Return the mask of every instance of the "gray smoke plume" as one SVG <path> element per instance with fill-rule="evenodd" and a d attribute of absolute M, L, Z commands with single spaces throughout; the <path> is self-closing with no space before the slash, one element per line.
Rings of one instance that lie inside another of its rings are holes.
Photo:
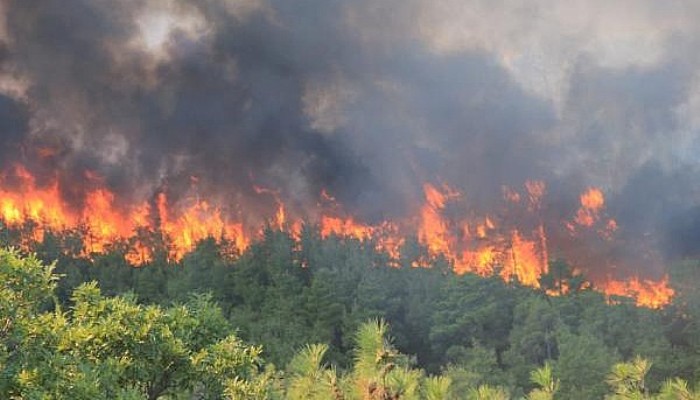
<path fill-rule="evenodd" d="M 67 200 L 79 204 L 83 188 L 91 184 L 84 171 L 95 171 L 127 202 L 164 189 L 175 194 L 189 189 L 194 176 L 201 193 L 215 193 L 237 213 L 261 207 L 254 186 L 275 189 L 296 214 L 303 215 L 315 206 L 324 189 L 350 213 L 366 221 L 406 216 L 421 201 L 423 181 L 445 181 L 464 192 L 471 208 L 490 211 L 501 198 L 503 185 L 520 186 L 528 179 L 547 181 L 552 218 L 562 218 L 577 207 L 578 194 L 589 185 L 601 186 L 608 196 L 609 213 L 617 218 L 627 243 L 648 243 L 666 249 L 669 257 L 694 254 L 700 235 L 684 215 L 697 219 L 700 191 L 699 179 L 700 43 L 700 6 L 694 0 L 610 2 L 537 0 L 532 2 L 464 0 L 350 0 L 156 0 L 3 0 L 0 28 L 0 129 L 2 166 L 20 161 L 41 176 L 59 171 Z"/>

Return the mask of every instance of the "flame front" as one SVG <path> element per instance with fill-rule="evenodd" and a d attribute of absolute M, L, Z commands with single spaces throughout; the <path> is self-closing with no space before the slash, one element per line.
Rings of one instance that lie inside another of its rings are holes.
<path fill-rule="evenodd" d="M 484 276 L 497 274 L 507 281 L 515 280 L 528 286 L 540 287 L 540 277 L 548 272 L 549 244 L 542 203 L 546 195 L 546 185 L 540 181 L 527 181 L 522 188 L 503 187 L 503 210 L 496 215 L 479 215 L 472 212 L 464 194 L 446 184 L 425 183 L 422 189 L 423 201 L 416 209 L 415 216 L 395 221 L 383 221 L 374 225 L 366 224 L 345 213 L 335 199 L 324 191 L 319 194 L 319 211 L 314 215 L 302 217 L 290 212 L 277 192 L 268 189 L 254 188 L 258 196 L 273 196 L 276 207 L 267 220 L 275 228 L 285 230 L 298 237 L 304 220 L 317 221 L 323 238 L 333 235 L 353 238 L 360 241 L 374 240 L 377 248 L 390 256 L 393 265 L 397 265 L 407 236 L 414 236 L 432 257 L 442 256 L 450 262 L 457 273 L 473 272 Z M 84 256 L 108 251 L 116 241 L 128 241 L 129 247 L 124 257 L 131 263 L 138 266 L 154 259 L 155 245 L 138 232 L 159 232 L 168 242 L 169 259 L 179 260 L 202 240 L 211 237 L 218 240 L 226 239 L 239 250 L 244 250 L 261 231 L 258 227 L 230 218 L 221 206 L 195 197 L 182 199 L 172 205 L 165 193 L 158 193 L 152 200 L 126 206 L 119 204 L 115 195 L 94 176 L 88 177 L 93 189 L 86 190 L 81 207 L 69 206 L 63 199 L 58 181 L 54 179 L 40 185 L 32 174 L 21 166 L 0 177 L 0 218 L 9 227 L 29 227 L 30 236 L 22 238 L 22 244 L 28 246 L 31 241 L 42 241 L 47 230 L 58 231 L 81 228 L 85 230 Z M 570 218 L 560 223 L 572 241 L 585 234 L 592 234 L 604 241 L 613 241 L 618 228 L 616 220 L 605 216 L 605 197 L 599 188 L 588 188 L 580 195 L 580 206 Z M 654 280 L 642 279 L 636 276 L 624 280 L 595 277 L 593 284 L 607 295 L 634 297 L 640 306 L 661 307 L 671 300 L 674 291 L 668 286 L 668 279 Z M 413 266 L 427 266 L 428 262 L 414 259 Z M 452 204 L 461 212 L 453 213 Z M 573 265 L 578 269 L 584 269 L 585 265 Z"/>
<path fill-rule="evenodd" d="M 156 223 L 151 217 L 154 211 L 148 201 L 122 210 L 115 205 L 115 194 L 105 188 L 98 188 L 87 192 L 82 210 L 74 210 L 66 205 L 61 196 L 58 184 L 55 180 L 44 188 L 38 187 L 34 178 L 23 167 L 17 166 L 12 176 L 19 181 L 11 191 L 0 184 L 0 216 L 7 225 L 20 226 L 31 222 L 36 224 L 31 238 L 23 238 L 23 244 L 29 239 L 41 242 L 46 229 L 57 231 L 82 227 L 86 227 L 85 254 L 105 252 L 114 241 L 131 237 L 140 228 L 161 231 L 172 240 L 172 258 L 179 259 L 192 249 L 197 242 L 208 237 L 225 238 L 233 241 L 238 249 L 245 249 L 250 241 L 245 236 L 242 223 L 227 221 L 223 216 L 219 208 L 211 207 L 204 201 L 196 201 L 190 206 L 171 211 L 166 196 L 161 192 L 157 197 L 155 211 L 158 217 Z M 137 265 L 150 261 L 153 256 L 153 249 L 145 243 L 137 241 L 127 255 L 128 260 Z"/>
<path fill-rule="evenodd" d="M 545 239 L 542 225 L 527 238 L 516 228 L 501 230 L 491 217 L 486 217 L 480 221 L 466 220 L 454 222 L 445 218 L 443 211 L 449 199 L 461 199 L 462 195 L 446 185 L 442 190 L 427 183 L 424 188 L 425 196 L 425 203 L 421 209 L 421 220 L 419 226 L 419 241 L 424 244 L 432 255 L 443 255 L 453 262 L 456 272 L 461 273 L 472 272 L 484 275 L 498 273 L 506 280 L 516 279 L 523 284 L 535 287 L 539 286 L 539 277 L 547 271 L 547 256 L 544 247 Z M 525 185 L 530 195 L 528 207 L 530 211 L 536 210 L 544 190 L 544 185 L 540 182 L 529 182 Z M 511 190 L 506 190 L 507 196 L 510 201 L 519 202 L 521 197 Z M 462 226 L 461 235 L 454 233 L 454 226 Z"/>
<path fill-rule="evenodd" d="M 668 285 L 668 277 L 664 277 L 661 281 L 642 280 L 636 277 L 634 277 L 628 280 L 622 281 L 611 280 L 607 281 L 603 288 L 604 293 L 608 296 L 617 296 L 630 297 L 636 299 L 637 304 L 653 308 L 661 307 L 669 303 L 674 295 L 674 291 Z"/>

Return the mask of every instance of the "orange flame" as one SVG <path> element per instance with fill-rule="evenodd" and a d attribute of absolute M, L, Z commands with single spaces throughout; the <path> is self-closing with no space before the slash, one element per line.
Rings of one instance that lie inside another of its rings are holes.
<path fill-rule="evenodd" d="M 340 236 L 350 237 L 362 240 L 369 239 L 372 235 L 374 230 L 372 227 L 357 223 L 351 218 L 343 219 L 335 217 L 326 216 L 322 216 L 321 225 L 321 233 L 323 237 L 327 237 L 333 234 Z"/>
<path fill-rule="evenodd" d="M 199 241 L 208 237 L 226 237 L 232 239 L 240 250 L 247 247 L 249 241 L 244 234 L 242 223 L 228 222 L 223 218 L 220 210 L 209 206 L 207 202 L 199 201 L 176 213 L 169 210 L 166 196 L 162 193 L 157 196 L 156 207 L 160 222 L 160 227 L 150 221 L 151 207 L 147 202 L 121 211 L 115 206 L 115 195 L 106 188 L 99 188 L 88 192 L 85 197 L 83 210 L 79 211 L 72 210 L 63 202 L 56 179 L 45 187 L 38 187 L 34 178 L 24 167 L 17 166 L 12 176 L 19 182 L 11 191 L 0 184 L 0 217 L 6 224 L 16 226 L 32 221 L 39 225 L 33 232 L 32 240 L 41 241 L 45 230 L 61 230 L 83 225 L 89 229 L 85 244 L 87 253 L 102 253 L 114 241 L 132 236 L 139 227 L 158 228 L 173 239 L 173 257 L 179 259 Z M 152 260 L 152 250 L 142 243 L 135 243 L 127 255 L 128 261 L 140 264 Z M 94 176 L 90 173 L 88 179 L 93 180 Z"/>
<path fill-rule="evenodd" d="M 158 197 L 158 208 L 161 230 L 173 240 L 175 259 L 180 259 L 200 241 L 209 237 L 218 238 L 227 238 L 233 240 L 237 248 L 242 250 L 248 247 L 249 239 L 245 236 L 242 222 L 228 222 L 223 217 L 220 209 L 209 205 L 206 201 L 198 201 L 188 207 L 181 210 L 178 216 L 171 217 L 166 196 L 161 193 Z"/>
<path fill-rule="evenodd" d="M 455 271 L 459 273 L 471 272 L 483 275 L 490 275 L 499 270 L 502 277 L 507 280 L 515 279 L 524 284 L 535 287 L 539 286 L 539 277 L 547 271 L 546 240 L 542 224 L 534 233 L 532 239 L 526 239 L 516 228 L 506 234 L 499 232 L 496 222 L 490 217 L 484 218 L 483 222 L 476 222 L 472 229 L 470 220 L 462 222 L 462 235 L 461 239 L 451 231 L 451 224 L 443 214 L 446 205 L 449 200 L 462 198 L 459 193 L 446 186 L 441 190 L 427 183 L 424 188 L 426 202 L 421 209 L 419 229 L 419 241 L 424 244 L 432 255 L 443 255 L 454 264 Z M 528 209 L 532 211 L 538 209 L 545 188 L 543 182 L 533 181 L 526 184 L 528 195 Z M 507 199 L 513 202 L 519 202 L 519 194 L 511 189 L 504 189 Z M 472 238 L 471 232 L 476 232 Z"/>
<path fill-rule="evenodd" d="M 449 241 L 451 236 L 448 232 L 447 221 L 440 215 L 450 195 L 454 193 L 450 188 L 445 187 L 444 192 L 429 184 L 425 184 L 424 187 L 426 202 L 421 209 L 421 222 L 419 227 L 418 236 L 419 240 L 425 245 L 432 254 L 443 254 L 449 257 L 452 256 L 451 248 Z"/>
<path fill-rule="evenodd" d="M 605 203 L 604 195 L 600 189 L 596 188 L 588 188 L 580 197 L 581 206 L 578 211 L 575 218 L 575 222 L 582 226 L 591 227 L 599 218 L 599 214 Z"/>
<path fill-rule="evenodd" d="M 674 294 L 674 290 L 669 285 L 667 275 L 662 280 L 658 281 L 644 280 L 634 277 L 625 281 L 619 281 L 613 280 L 607 281 L 603 287 L 604 293 L 608 296 L 617 296 L 628 297 L 634 299 L 638 305 L 654 308 L 662 307 L 670 302 Z"/>
<path fill-rule="evenodd" d="M 417 216 L 397 221 L 384 221 L 375 225 L 366 224 L 345 213 L 333 197 L 323 190 L 320 194 L 319 205 L 321 212 L 315 215 L 323 238 L 333 235 L 365 241 L 372 240 L 376 248 L 390 255 L 390 265 L 398 265 L 405 236 L 414 234 L 431 257 L 442 256 L 451 263 L 457 273 L 498 274 L 506 280 L 516 280 L 523 284 L 539 288 L 539 278 L 548 271 L 548 236 L 542 215 L 546 186 L 542 181 L 527 181 L 520 190 L 503 187 L 504 211 L 488 215 L 452 215 L 467 202 L 461 193 L 447 185 L 423 184 L 423 204 L 416 208 Z M 225 239 L 239 250 L 247 249 L 251 240 L 250 232 L 261 232 L 239 221 L 230 219 L 221 207 L 206 201 L 185 198 L 172 205 L 165 193 L 158 193 L 153 200 L 134 205 L 118 204 L 115 194 L 105 187 L 97 173 L 86 173 L 85 178 L 93 189 L 86 191 L 80 210 L 72 208 L 64 202 L 57 178 L 40 184 L 26 168 L 18 166 L 0 177 L 0 219 L 8 226 L 23 226 L 29 222 L 34 224 L 29 237 L 22 238 L 23 245 L 42 240 L 47 230 L 61 230 L 80 227 L 86 228 L 85 255 L 107 251 L 114 242 L 128 240 L 129 247 L 124 257 L 133 265 L 141 265 L 154 259 L 155 246 L 137 232 L 160 232 L 169 240 L 167 257 L 178 260 L 194 248 L 198 242 L 206 238 Z M 563 223 L 574 237 L 581 229 L 611 242 L 618 228 L 616 220 L 605 217 L 605 197 L 599 188 L 589 188 L 580 195 L 580 207 L 569 221 Z M 668 303 L 674 294 L 666 278 L 656 282 L 635 277 L 627 281 L 609 280 L 595 283 L 607 296 L 632 296 L 640 306 L 659 307 Z M 277 206 L 270 220 L 274 227 L 299 237 L 303 220 L 288 210 L 276 191 L 255 187 L 255 191 L 262 196 L 273 196 Z M 408 260 L 416 266 L 430 265 L 427 260 Z"/>

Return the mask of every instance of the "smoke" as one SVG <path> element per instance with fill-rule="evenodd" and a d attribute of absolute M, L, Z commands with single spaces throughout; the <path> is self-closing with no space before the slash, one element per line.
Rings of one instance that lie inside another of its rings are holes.
<path fill-rule="evenodd" d="M 403 216 L 416 210 L 424 181 L 445 181 L 462 190 L 473 208 L 487 211 L 501 198 L 503 185 L 518 186 L 528 179 L 543 180 L 551 187 L 548 199 L 554 209 L 571 209 L 580 190 L 590 185 L 603 186 L 630 242 L 654 234 L 654 245 L 666 247 L 670 221 L 686 212 L 697 215 L 700 88 L 698 69 L 700 7 L 693 0 L 607 2 L 538 0 L 525 5 L 514 1 L 423 1 L 311 0 L 300 2 L 281 0 L 74 0 L 68 3 L 44 0 L 4 1 L 0 50 L 0 133 L 4 144 L 0 151 L 4 166 L 19 161 L 42 174 L 58 174 L 68 200 L 80 202 L 81 188 L 91 184 L 84 171 L 96 171 L 126 202 L 164 189 L 176 193 L 187 191 L 196 176 L 198 191 L 216 194 L 237 213 L 260 206 L 254 186 L 275 189 L 296 214 L 309 214 L 324 190 L 337 199 L 347 211 L 367 221 Z"/>

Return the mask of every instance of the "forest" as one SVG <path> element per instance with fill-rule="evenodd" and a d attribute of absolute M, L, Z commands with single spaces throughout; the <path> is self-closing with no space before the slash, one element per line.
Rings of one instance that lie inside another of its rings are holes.
<path fill-rule="evenodd" d="M 691 384 L 700 380 L 700 292 L 694 282 L 700 281 L 700 265 L 695 260 L 675 264 L 669 273 L 675 293 L 672 303 L 660 309 L 641 308 L 629 297 L 605 298 L 562 260 L 551 261 L 549 274 L 541 277 L 540 288 L 525 287 L 516 281 L 505 282 L 500 276 L 456 275 L 443 257 L 432 257 L 415 241 L 408 241 L 401 253 L 405 260 L 392 260 L 372 242 L 337 236 L 322 238 L 315 227 L 305 227 L 298 238 L 276 229 L 266 228 L 261 239 L 241 253 L 225 240 L 204 239 L 179 262 L 167 257 L 167 238 L 150 231 L 150 243 L 161 250 L 153 260 L 139 267 L 130 266 L 124 256 L 129 243 L 117 243 L 102 253 L 84 255 L 81 232 L 45 232 L 41 241 L 26 241 L 21 231 L 3 228 L 2 239 L 7 248 L 0 256 L 0 398 L 14 399 L 540 399 L 697 399 L 700 391 Z M 409 260 L 425 258 L 427 267 L 414 267 Z"/>
<path fill-rule="evenodd" d="M 0 0 L 0 400 L 419 400 L 631 400 L 700 399 L 700 0 L 557 1 L 415 0 Z"/>

